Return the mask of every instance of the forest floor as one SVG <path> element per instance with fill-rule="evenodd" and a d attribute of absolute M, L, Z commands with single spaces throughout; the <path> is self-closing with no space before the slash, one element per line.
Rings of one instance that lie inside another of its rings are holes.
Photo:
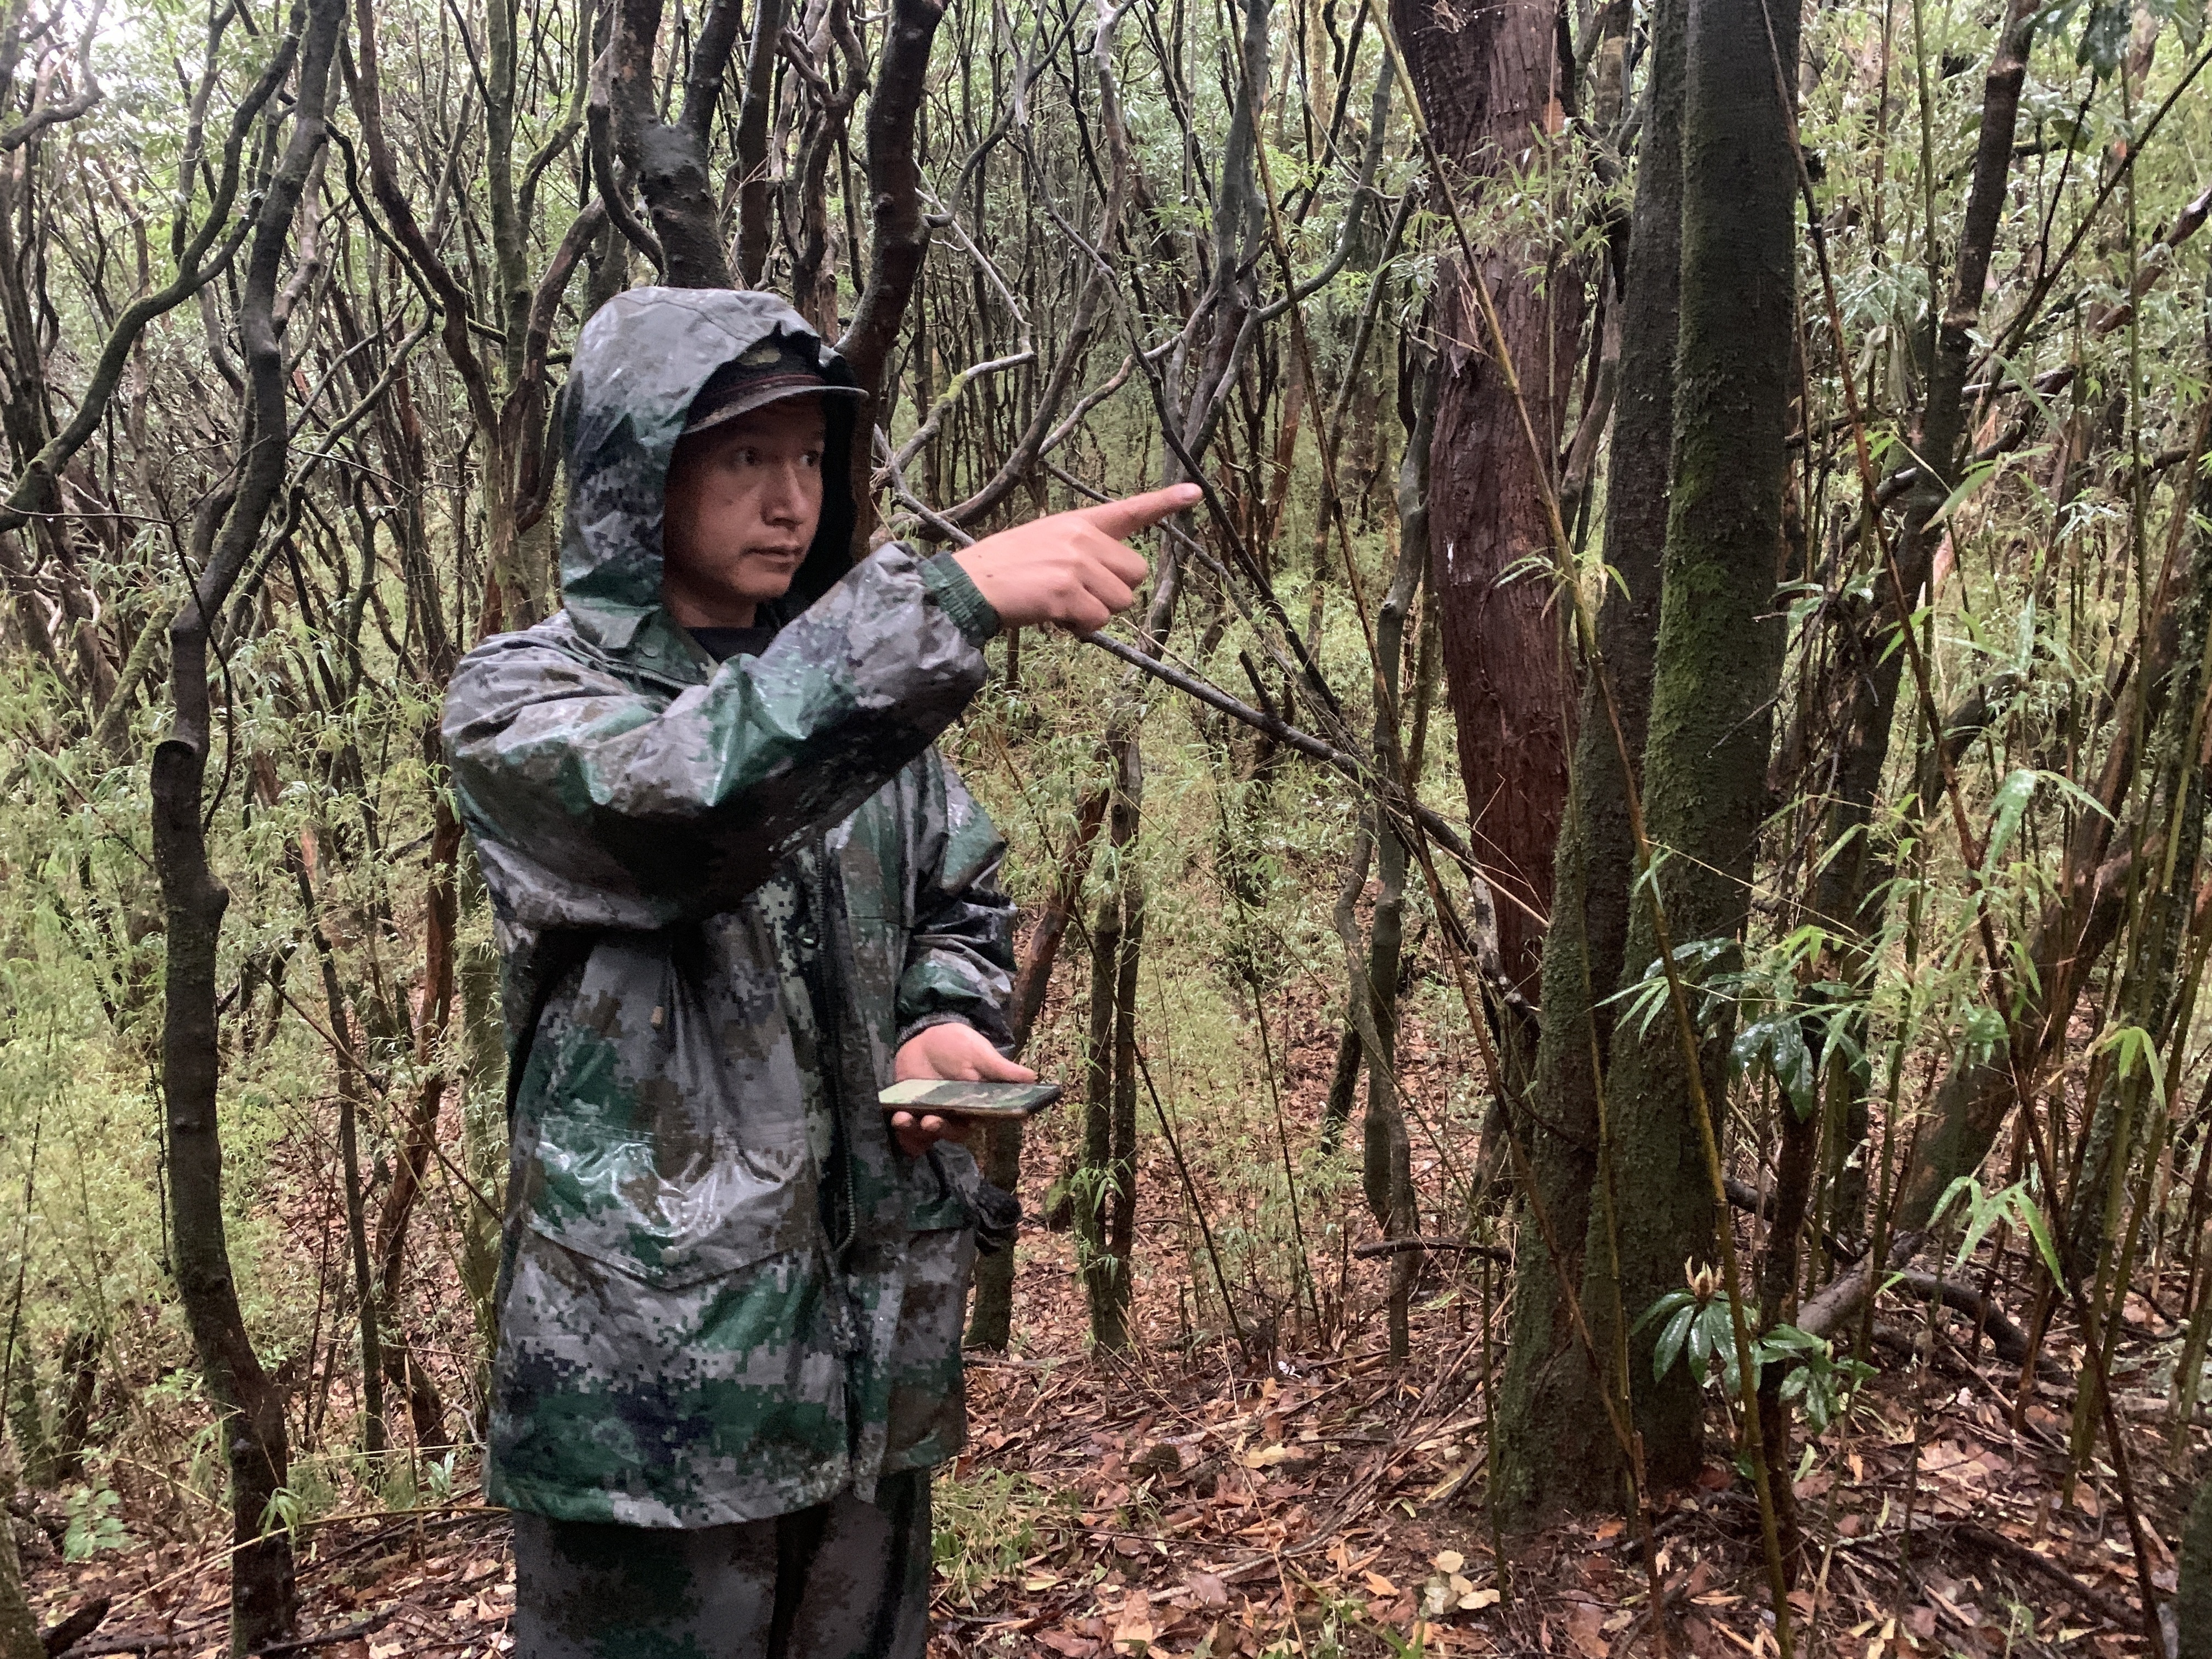
<path fill-rule="evenodd" d="M 1650 1521 L 1672 1626 L 1665 1644 L 1654 1628 L 1639 1526 L 1606 1517 L 1513 1543 L 1501 1570 L 1485 1506 L 1484 1316 L 1500 1361 L 1504 1323 L 1476 1255 L 1431 1253 L 1416 1290 L 1409 1362 L 1391 1364 L 1381 1313 L 1386 1266 L 1351 1253 L 1364 1220 L 1354 1185 L 1343 1214 L 1307 1213 L 1321 1328 L 1239 1284 L 1247 1348 L 1189 1334 L 1200 1315 L 1220 1325 L 1194 1212 L 1163 1136 L 1143 1140 L 1133 1354 L 1092 1352 L 1071 1235 L 1031 1226 L 1020 1240 L 1010 1352 L 970 1356 L 971 1444 L 939 1480 L 936 1659 L 1407 1656 L 1504 1655 L 1561 1659 L 1755 1659 L 1775 1651 L 1755 1497 L 1727 1461 L 1728 1426 L 1715 1400 L 1706 1474 L 1692 1489 L 1656 1496 Z M 1792 1601 L 1797 1654 L 1866 1659 L 2045 1655 L 2110 1659 L 2143 1653 L 2135 1555 L 2111 1467 L 2101 1461 L 2066 1495 L 2074 1333 L 2054 1321 L 2042 1373 L 2015 1421 L 2021 1366 L 1997 1360 L 1960 1315 L 1887 1302 L 1873 1334 L 1881 1371 L 1793 1468 L 1808 1553 Z M 322 1516 L 303 1529 L 301 1642 L 285 1650 L 337 1659 L 489 1659 L 512 1647 L 513 1570 L 503 1517 L 475 1504 L 465 1479 L 451 1507 Z M 101 1596 L 113 1605 L 73 1658 L 137 1651 L 218 1659 L 228 1590 L 217 1528 L 199 1542 L 144 1543 L 70 1565 L 35 1532 L 27 1568 L 48 1626 Z M 2154 1360 L 2178 1338 L 2157 1292 L 2130 1296 L 2115 1392 L 2130 1429 L 2134 1489 L 2154 1538 L 2153 1586 L 2168 1600 L 2194 1449 L 2168 1449 Z M 1291 1121 L 1316 1121 L 1334 1047 L 1319 1006 L 1286 1022 L 1280 1084 Z M 1180 1143 L 1218 1235 L 1227 1230 L 1208 1176 L 1266 1151 L 1214 1141 L 1246 1131 L 1186 1111 Z M 1400 1059 L 1408 1089 L 1437 1091 L 1453 1063 L 1412 1023 Z M 1028 1164 L 1024 1209 L 1044 1212 L 1055 1146 L 1042 1143 Z M 1233 1278 L 1248 1238 L 1220 1238 Z M 40 1515 L 58 1542 L 64 1515 L 50 1503 Z"/>
<path fill-rule="evenodd" d="M 1229 1366 L 1223 1352 L 1148 1347 L 1127 1360 L 1085 1353 L 1081 1293 L 1066 1234 L 1040 1233 L 1025 1244 L 1018 1285 L 1018 1357 L 975 1358 L 971 1445 L 939 1483 L 940 1565 L 933 1659 L 1001 1655 L 1119 1656 L 1503 1654 L 1597 1659 L 1656 1653 L 1637 1529 L 1614 1519 L 1554 1530 L 1516 1547 L 1501 1573 L 1481 1503 L 1480 1334 L 1462 1285 L 1432 1269 L 1407 1366 L 1358 1341 L 1334 1352 L 1277 1352 L 1262 1372 Z M 2065 1464 L 2063 1389 L 2047 1383 L 2014 1431 L 2011 1368 L 1966 1359 L 1963 1324 L 1934 1335 L 1923 1319 L 1914 1334 L 1884 1331 L 1885 1372 L 1820 1443 L 1796 1487 L 1810 1545 L 1804 1581 L 1792 1596 L 1800 1654 L 2119 1656 L 2141 1652 L 2133 1554 L 2107 1470 L 2058 1504 Z M 303 1629 L 331 1659 L 488 1658 L 507 1649 L 513 1569 L 500 1516 L 470 1508 L 324 1521 L 302 1562 Z M 1705 1659 L 1772 1652 L 1754 1498 L 1732 1469 L 1717 1460 L 1695 1490 L 1662 1496 L 1652 1524 L 1680 1646 Z M 31 1565 L 49 1624 L 98 1595 L 116 1604 L 99 1632 L 70 1653 L 169 1652 L 212 1659 L 222 1652 L 227 1580 L 216 1549 L 178 1546 L 110 1553 L 66 1569 L 52 1553 Z M 2155 1532 L 2174 1538 L 2185 1487 L 2153 1425 L 2131 1436 L 2139 1492 Z M 2162 1550 L 2152 1577 L 2164 1599 L 2173 1590 L 2173 1560 Z"/>

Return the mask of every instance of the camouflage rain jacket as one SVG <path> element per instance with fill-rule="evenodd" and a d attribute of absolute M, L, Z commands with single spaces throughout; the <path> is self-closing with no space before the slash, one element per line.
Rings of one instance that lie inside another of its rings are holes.
<path fill-rule="evenodd" d="M 901 1042 L 926 1026 L 957 1018 L 1002 1039 L 1009 908 L 994 884 L 1002 844 L 932 743 L 981 685 L 994 615 L 957 567 L 894 544 L 849 565 L 848 399 L 830 403 L 823 524 L 764 652 L 716 665 L 659 606 L 664 475 L 690 404 L 712 373 L 775 331 L 810 333 L 798 314 L 760 294 L 643 289 L 609 301 L 580 337 L 561 414 L 569 488 L 562 560 L 564 611 L 532 629 L 490 639 L 459 666 L 442 725 L 456 793 L 492 898 L 505 963 L 513 1145 L 490 1416 L 490 1500 L 555 1518 L 689 1528 L 777 1516 L 951 1455 L 965 1432 L 958 1344 L 981 1184 L 969 1153 L 943 1144 L 919 1160 L 898 1152 L 875 1100 Z"/>

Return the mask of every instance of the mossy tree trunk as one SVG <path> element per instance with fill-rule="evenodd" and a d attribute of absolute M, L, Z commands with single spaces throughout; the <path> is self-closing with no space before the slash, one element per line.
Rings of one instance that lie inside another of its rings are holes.
<path fill-rule="evenodd" d="M 1690 0 L 1683 121 L 1680 288 L 1670 501 L 1644 779 L 1645 824 L 1659 868 L 1634 896 L 1621 981 L 1638 981 L 1659 951 L 1654 890 L 1673 943 L 1740 939 L 1748 915 L 1753 853 L 1765 805 L 1771 705 L 1777 690 L 1783 643 L 1774 598 L 1781 555 L 1793 368 L 1796 189 L 1785 88 L 1796 83 L 1797 15 L 1752 0 Z M 1685 1259 L 1715 1260 L 1717 1213 L 1696 1115 L 1695 1085 L 1673 1017 L 1664 1012 L 1640 1035 L 1617 1030 L 1603 1094 L 1612 1136 L 1614 1237 L 1605 1236 L 1606 1206 L 1594 1206 L 1585 1252 L 1583 1302 L 1602 1346 L 1619 1321 L 1630 1324 L 1681 1278 Z M 1632 1342 L 1626 1366 L 1650 1485 L 1662 1490 L 1694 1478 L 1702 1455 L 1699 1393 L 1685 1366 L 1652 1379 L 1649 1328 Z M 1698 1030 L 1704 1088 L 1717 1115 L 1725 1085 L 1727 1015 L 1718 1011 Z"/>
<path fill-rule="evenodd" d="M 1619 981 L 1627 933 L 1633 853 L 1628 775 L 1595 679 L 1585 683 L 1573 759 L 1573 785 L 1555 859 L 1550 927 L 1544 943 L 1540 1031 L 1530 1103 L 1512 1111 L 1510 1127 L 1528 1155 L 1535 1196 L 1565 1259 L 1557 1263 L 1525 1195 L 1518 1230 L 1512 1331 L 1495 1443 L 1501 1512 L 1526 1523 L 1545 1505 L 1584 1510 L 1619 1493 L 1619 1451 L 1603 1417 L 1601 1379 L 1572 1331 L 1561 1282 L 1578 1283 L 1597 1170 L 1598 1091 L 1613 1018 L 1600 999 Z M 1620 389 L 1613 420 L 1603 554 L 1620 581 L 1609 585 L 1599 620 L 1599 642 L 1628 756 L 1639 758 L 1648 719 L 1668 511 L 1680 258 L 1681 130 L 1687 0 L 1661 0 L 1651 21 L 1650 76 L 1622 298 Z"/>

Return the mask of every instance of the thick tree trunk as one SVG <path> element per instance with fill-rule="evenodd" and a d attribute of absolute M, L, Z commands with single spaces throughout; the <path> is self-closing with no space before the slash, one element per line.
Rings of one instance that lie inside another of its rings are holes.
<path fill-rule="evenodd" d="M 280 1529 L 264 1537 L 261 1521 L 270 1498 L 285 1483 L 288 1459 L 281 1395 L 261 1366 L 245 1328 L 230 1267 L 223 1218 L 222 1154 L 216 1108 L 220 1070 L 216 994 L 217 939 L 230 895 L 209 866 L 201 812 L 209 728 L 205 633 L 198 623 L 200 607 L 188 601 L 170 629 L 177 721 L 153 758 L 154 844 L 167 916 L 162 1078 L 166 1102 L 173 1261 L 179 1294 L 222 1425 L 233 1503 L 232 1619 L 234 1651 L 287 1633 L 294 1617 L 293 1566 L 289 1536 Z"/>
<path fill-rule="evenodd" d="M 1668 502 L 1680 252 L 1682 106 L 1687 0 L 1662 0 L 1652 18 L 1643 138 L 1622 296 L 1619 388 L 1611 444 L 1603 553 L 1619 583 L 1608 583 L 1598 623 L 1599 643 L 1621 732 L 1617 741 L 1595 677 L 1586 679 L 1576 738 L 1572 791 L 1555 859 L 1550 928 L 1546 936 L 1535 1081 L 1528 1106 L 1512 1114 L 1546 1217 L 1566 1260 L 1555 1263 L 1527 1199 L 1517 1235 L 1514 1319 L 1495 1443 L 1501 1510 L 1519 1525 L 1549 1504 L 1576 1510 L 1600 1506 L 1619 1494 L 1618 1450 L 1604 1418 L 1600 1392 L 1608 1387 L 1574 1335 L 1561 1284 L 1579 1285 L 1596 1172 L 1599 1085 L 1614 1020 L 1606 998 L 1622 974 L 1635 853 L 1621 750 L 1640 762 L 1648 719 Z"/>
<path fill-rule="evenodd" d="M 1671 495 L 1644 784 L 1645 817 L 1668 935 L 1674 943 L 1740 939 L 1747 918 L 1755 840 L 1763 813 L 1769 733 L 1783 643 L 1773 599 L 1780 563 L 1794 366 L 1795 190 L 1784 88 L 1795 85 L 1797 18 L 1753 0 L 1691 0 L 1683 125 L 1681 258 Z M 1615 1307 L 1629 1324 L 1680 1279 L 1684 1259 L 1714 1260 L 1717 1215 L 1697 1119 L 1694 1088 L 1672 1013 L 1663 1011 L 1640 1038 L 1618 1030 L 1604 1088 L 1614 1157 L 1619 1279 L 1613 1282 L 1601 1209 L 1586 1244 L 1583 1303 L 1602 1345 L 1611 1338 Z M 1700 1396 L 1686 1365 L 1652 1381 L 1650 1328 L 1632 1340 L 1627 1364 L 1650 1485 L 1656 1491 L 1689 1482 L 1701 1465 Z M 1634 903 L 1622 982 L 1638 981 L 1660 949 L 1649 886 Z M 1699 1032 L 1705 1091 L 1717 1116 L 1729 1033 L 1723 1012 Z"/>
<path fill-rule="evenodd" d="M 1553 854 L 1567 795 L 1570 696 L 1560 606 L 1548 581 L 1511 568 L 1530 556 L 1548 561 L 1549 540 L 1539 482 L 1560 441 L 1583 316 L 1580 278 L 1556 270 L 1548 285 L 1528 271 L 1534 250 L 1516 244 L 1493 251 L 1484 270 L 1545 457 L 1534 456 L 1463 272 L 1446 276 L 1435 316 L 1441 343 L 1435 443 L 1453 464 L 1436 470 L 1430 498 L 1434 590 L 1441 608 L 1446 675 L 1477 854 L 1500 896 L 1497 926 L 1506 975 L 1533 999 L 1540 979 L 1542 917 L 1551 903 Z M 1393 16 L 1433 137 L 1443 161 L 1477 176 L 1542 162 L 1525 156 L 1533 132 L 1560 131 L 1572 65 L 1559 58 L 1558 8 L 1553 0 L 1511 0 L 1457 12 L 1416 0 L 1394 0 Z"/>
<path fill-rule="evenodd" d="M 707 167 L 707 138 L 726 67 L 734 50 L 738 24 L 738 0 L 714 0 L 702 21 L 690 57 L 685 101 L 678 121 L 665 123 L 659 117 L 657 49 L 663 9 L 661 0 L 621 0 L 617 9 L 616 57 L 612 68 L 611 105 L 615 145 L 626 171 L 637 180 L 665 262 L 664 279 L 671 287 L 728 288 L 734 283 Z"/>

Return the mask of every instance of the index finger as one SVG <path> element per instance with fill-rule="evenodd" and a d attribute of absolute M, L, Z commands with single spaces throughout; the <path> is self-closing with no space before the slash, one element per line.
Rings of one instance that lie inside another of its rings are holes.
<path fill-rule="evenodd" d="M 1203 496 L 1203 490 L 1194 483 L 1186 483 L 1077 510 L 1073 514 L 1116 540 L 1122 540 L 1196 504 Z"/>

